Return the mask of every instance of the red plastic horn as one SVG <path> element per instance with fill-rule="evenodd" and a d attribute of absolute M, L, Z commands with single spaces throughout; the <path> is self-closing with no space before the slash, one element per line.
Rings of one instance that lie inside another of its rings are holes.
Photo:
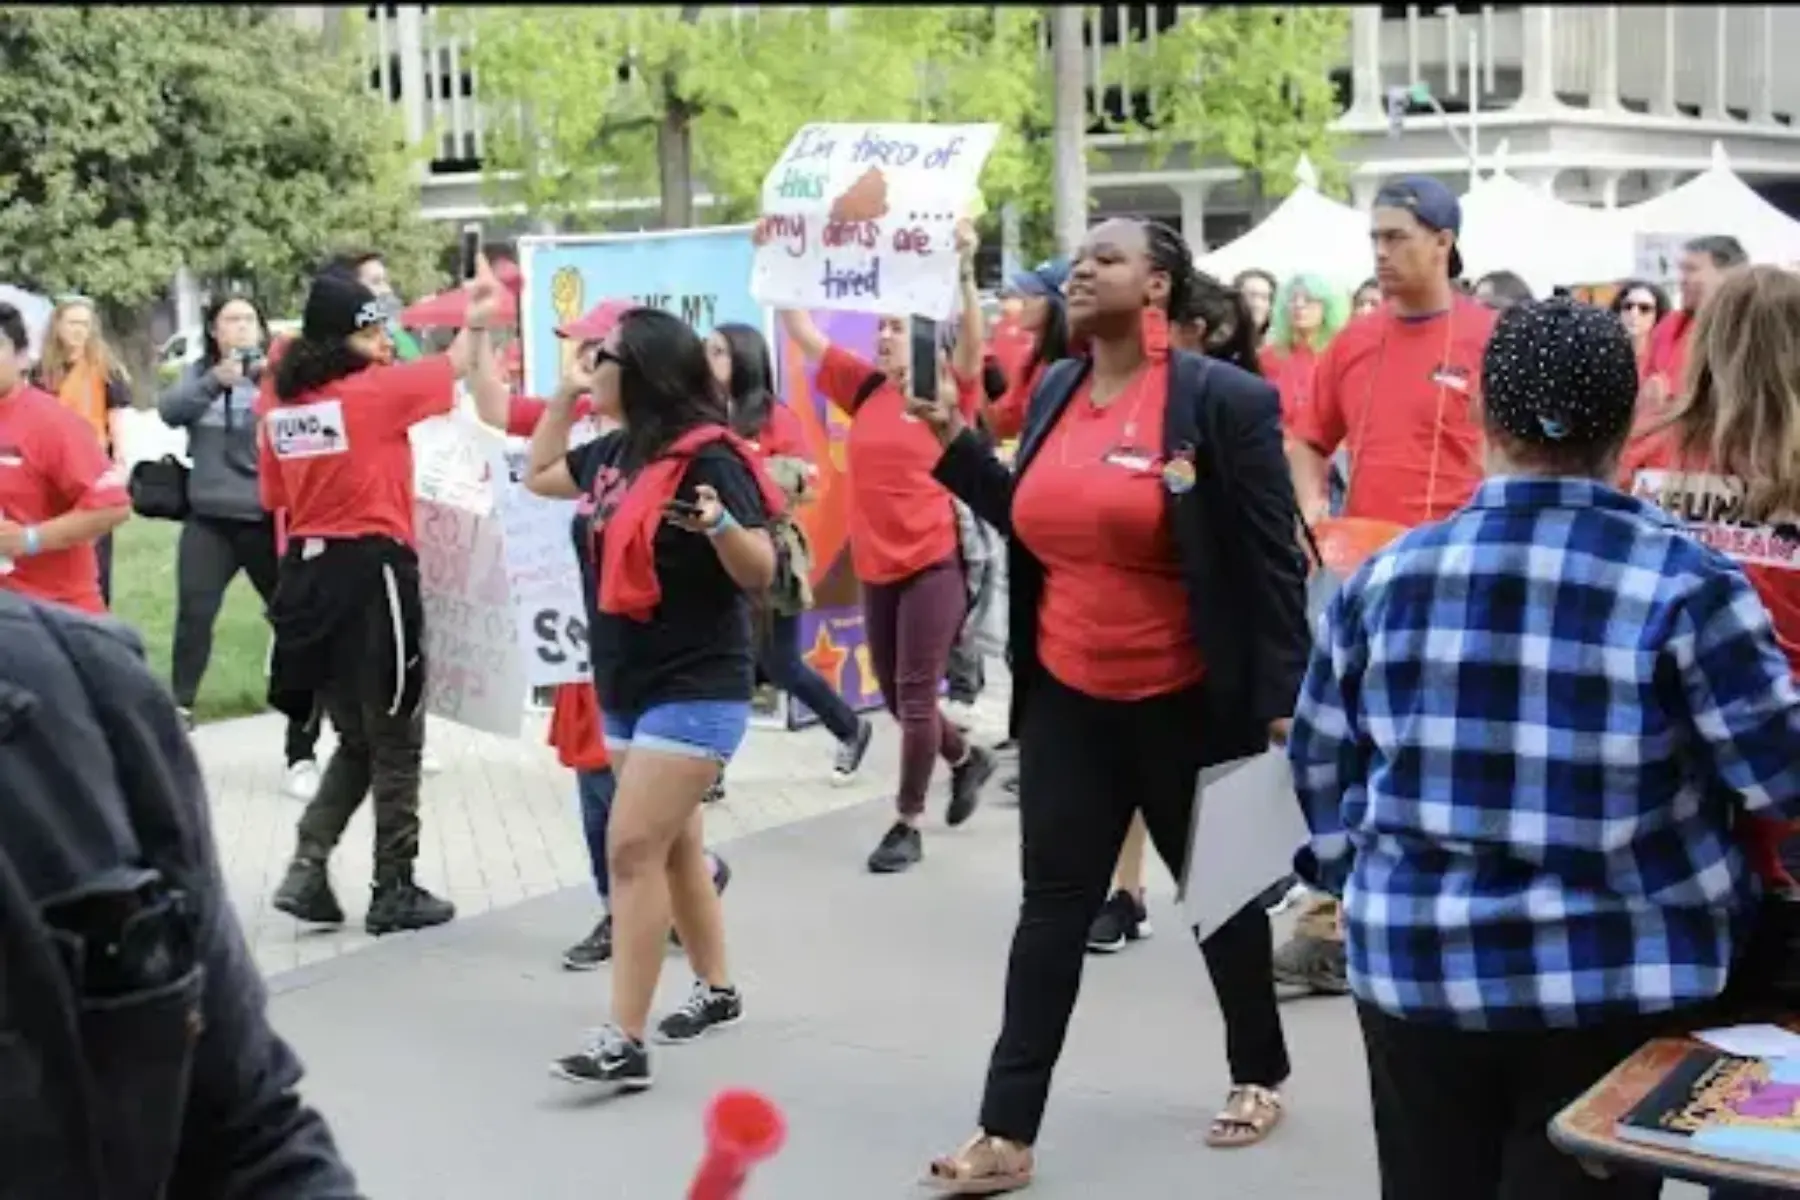
<path fill-rule="evenodd" d="M 716 1095 L 707 1107 L 704 1122 L 707 1150 L 688 1192 L 688 1200 L 737 1200 L 753 1167 L 778 1153 L 786 1139 L 786 1120 L 780 1108 L 762 1094 L 745 1090 L 727 1090 Z"/>

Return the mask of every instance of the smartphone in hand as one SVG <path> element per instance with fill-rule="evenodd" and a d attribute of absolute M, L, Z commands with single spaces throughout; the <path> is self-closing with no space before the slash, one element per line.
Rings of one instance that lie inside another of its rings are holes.
<path fill-rule="evenodd" d="M 701 511 L 698 505 L 692 502 L 677 499 L 668 502 L 665 506 L 665 513 L 691 520 L 698 520 L 701 515 Z"/>
<path fill-rule="evenodd" d="M 921 400 L 936 402 L 938 390 L 938 323 L 934 320 L 922 317 L 912 317 L 911 322 L 910 393 Z"/>
<path fill-rule="evenodd" d="M 478 262 L 482 247 L 482 230 L 479 224 L 471 223 L 463 226 L 460 239 L 459 256 L 459 278 L 465 282 L 473 280 L 478 272 Z"/>

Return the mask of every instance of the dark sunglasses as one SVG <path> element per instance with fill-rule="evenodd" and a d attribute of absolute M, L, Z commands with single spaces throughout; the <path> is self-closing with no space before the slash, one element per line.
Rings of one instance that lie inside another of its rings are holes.
<path fill-rule="evenodd" d="M 1645 301 L 1633 301 L 1627 300 L 1620 305 L 1621 311 L 1628 312 L 1654 313 L 1655 309 L 1654 303 Z"/>
<path fill-rule="evenodd" d="M 623 365 L 623 360 L 617 353 L 599 345 L 595 345 L 590 348 L 584 348 L 582 353 L 590 371 L 597 371 L 604 363 L 608 362 Z"/>

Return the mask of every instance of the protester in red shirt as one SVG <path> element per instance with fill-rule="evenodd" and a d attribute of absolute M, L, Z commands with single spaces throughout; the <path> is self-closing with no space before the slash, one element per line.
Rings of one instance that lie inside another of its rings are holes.
<path fill-rule="evenodd" d="M 1409 527 L 1447 515 L 1467 501 L 1482 477 L 1482 437 L 1473 414 L 1483 350 L 1496 318 L 1493 309 L 1456 293 L 1450 281 L 1462 268 L 1455 241 L 1460 225 L 1460 206 L 1444 185 L 1425 177 L 1406 177 L 1383 186 L 1375 201 L 1372 230 L 1378 275 L 1387 303 L 1375 312 L 1351 322 L 1320 357 L 1311 401 L 1290 430 L 1289 456 L 1303 516 L 1310 524 L 1328 515 L 1327 463 L 1340 444 L 1347 447 L 1352 461 L 1344 516 L 1381 520 Z"/>
<path fill-rule="evenodd" d="M 1650 377 L 1650 355 L 1653 331 L 1669 311 L 1669 302 L 1661 288 L 1645 280 L 1630 279 L 1620 282 L 1610 307 L 1631 338 L 1639 367 L 1640 388 Z"/>
<path fill-rule="evenodd" d="M 82 417 L 26 381 L 24 370 L 29 343 L 23 318 L 14 307 L 0 303 L 0 588 L 94 613 L 105 613 L 95 544 L 131 515 L 124 469 L 114 464 Z"/>
<path fill-rule="evenodd" d="M 1621 488 L 1681 518 L 1698 538 L 1738 561 L 1771 615 L 1778 643 L 1800 676 L 1800 497 L 1800 404 L 1792 385 L 1800 376 L 1800 278 L 1774 266 L 1756 266 L 1734 271 L 1714 285 L 1685 339 L 1687 375 L 1678 383 L 1689 399 L 1679 416 L 1640 442 L 1633 461 L 1621 465 Z M 1800 844 L 1780 853 L 1782 826 L 1750 819 L 1746 843 L 1758 871 L 1769 884 L 1794 888 L 1793 868 L 1800 863 Z"/>
<path fill-rule="evenodd" d="M 983 409 L 983 418 L 995 439 L 1006 441 L 1016 437 L 1023 426 L 1031 393 L 1049 365 L 1069 355 L 1066 306 L 1063 291 L 1069 272 L 1067 262 L 1052 258 L 1030 271 L 1017 273 L 1008 283 L 1008 294 L 1019 298 L 1017 329 L 1029 339 L 1029 352 L 1021 357 L 1001 353 L 996 346 L 995 358 L 1006 374 L 1007 388 L 1002 398 Z"/>
<path fill-rule="evenodd" d="M 934 472 L 985 521 L 1008 534 L 1012 610 L 1008 637 L 1020 747 L 1024 897 L 1008 965 L 1003 1026 L 989 1069 L 978 1134 L 930 1167 L 931 1182 L 946 1192 L 996 1191 L 1029 1183 L 1035 1142 L 1079 984 L 1084 942 L 1134 811 L 1142 813 L 1158 851 L 1178 877 L 1186 868 L 1198 773 L 1204 765 L 1261 753 L 1284 734 L 1309 647 L 1292 489 L 1281 449 L 1277 395 L 1270 385 L 1230 365 L 1170 349 L 1167 312 L 1185 313 L 1192 258 L 1180 235 L 1158 224 L 1116 219 L 1092 228 L 1074 264 L 1067 289 L 1071 331 L 1089 351 L 1052 369 L 1044 381 L 1011 472 L 983 447 L 950 403 L 913 403 L 946 447 Z M 1202 946 L 1225 1022 L 1233 1086 L 1206 1136 L 1214 1146 L 1244 1146 L 1262 1140 L 1278 1121 L 1289 1063 L 1269 973 L 1269 918 L 1254 901 L 1206 936 Z"/>
<path fill-rule="evenodd" d="M 270 688 L 271 703 L 290 717 L 313 720 L 321 710 L 330 717 L 340 740 L 315 796 L 299 820 L 296 854 L 273 900 L 274 907 L 310 924 L 341 924 L 346 917 L 330 886 L 327 861 L 356 809 L 372 794 L 375 817 L 374 886 L 364 925 L 371 935 L 427 927 L 453 919 L 454 906 L 421 888 L 413 877 L 419 837 L 418 803 L 424 726 L 424 648 L 418 560 L 413 544 L 414 466 L 408 432 L 414 423 L 452 411 L 456 380 L 476 368 L 496 372 L 485 323 L 495 306 L 498 286 L 485 268 L 471 287 L 469 326 L 444 354 L 393 365 L 394 348 L 379 297 L 355 278 L 329 270 L 312 281 L 299 336 L 286 344 L 273 368 L 272 393 L 260 399 L 259 472 L 264 506 L 286 510 L 287 542 L 269 615 L 275 635 Z"/>
<path fill-rule="evenodd" d="M 611 959 L 613 952 L 610 874 L 607 861 L 610 814 L 617 791 L 617 780 L 604 731 L 604 716 L 591 678 L 554 687 L 546 740 L 556 751 L 559 763 L 576 774 L 577 797 L 591 872 L 604 912 L 589 933 L 562 953 L 565 970 L 592 971 Z M 597 411 L 589 385 L 602 345 L 633 305 L 610 299 L 556 330 L 558 338 L 572 344 L 573 356 L 552 400 L 518 396 L 479 373 L 472 393 L 479 418 L 513 436 L 529 438 L 552 406 L 564 405 L 573 418 L 570 443 L 581 446 L 619 427 L 617 408 Z M 571 528 L 587 629 L 598 624 L 598 594 L 591 557 L 596 509 L 578 504 Z M 731 871 L 722 856 L 710 854 L 715 889 L 722 893 Z"/>
<path fill-rule="evenodd" d="M 756 450 L 787 492 L 790 506 L 804 501 L 810 495 L 810 479 L 816 472 L 799 418 L 773 393 L 774 378 L 768 345 L 759 330 L 744 324 L 723 324 L 707 335 L 708 358 L 715 377 L 731 401 L 732 428 Z M 801 656 L 799 611 L 776 611 L 774 595 L 765 599 L 758 656 L 760 668 L 772 683 L 806 706 L 838 741 L 833 774 L 834 783 L 847 783 L 855 778 L 872 738 L 873 729 Z M 803 559 L 787 568 L 809 574 L 811 562 Z M 777 537 L 777 550 L 791 544 L 787 537 Z"/>
<path fill-rule="evenodd" d="M 905 411 L 912 347 L 908 320 L 884 315 L 879 320 L 875 364 L 829 342 L 805 311 L 780 312 L 787 334 L 817 368 L 816 388 L 851 419 L 848 448 L 851 501 L 850 536 L 852 563 L 862 588 L 867 644 L 887 709 L 902 727 L 898 816 L 867 861 L 870 871 L 886 874 L 906 870 L 923 858 L 919 827 L 935 759 L 941 755 L 953 768 L 947 824 L 960 825 L 973 813 L 995 765 L 992 753 L 971 743 L 940 711 L 937 693 L 969 606 L 952 497 L 930 474 L 939 452 L 931 432 Z M 974 421 L 980 398 L 981 316 L 965 304 L 955 363 L 941 363 L 938 391 L 959 405 L 965 420 Z M 964 272 L 972 278 L 973 230 L 964 222 L 958 234 Z"/>
<path fill-rule="evenodd" d="M 1326 349 L 1315 368 L 1312 401 L 1294 416 L 1287 448 L 1303 519 L 1313 525 L 1330 513 L 1328 463 L 1340 446 L 1347 448 L 1350 463 L 1343 515 L 1411 527 L 1443 517 L 1465 504 L 1483 477 L 1483 438 L 1476 411 L 1483 352 L 1498 315 L 1490 307 L 1459 292 L 1452 282 L 1463 273 L 1456 242 L 1461 218 L 1459 202 L 1440 182 L 1424 177 L 1406 177 L 1388 183 L 1377 193 L 1372 216 L 1372 238 L 1383 304 L 1352 320 Z M 1277 981 L 1330 995 L 1346 992 L 1344 947 L 1336 932 L 1338 905 L 1320 895 L 1302 912 L 1294 937 L 1275 953 Z"/>

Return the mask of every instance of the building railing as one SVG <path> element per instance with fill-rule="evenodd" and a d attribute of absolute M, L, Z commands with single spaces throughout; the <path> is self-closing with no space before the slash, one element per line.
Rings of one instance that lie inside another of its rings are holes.
<path fill-rule="evenodd" d="M 1382 7 L 1374 65 L 1355 62 L 1356 36 L 1346 39 L 1337 73 L 1348 104 L 1352 78 L 1373 79 L 1381 89 L 1423 81 L 1452 110 L 1468 104 L 1471 34 L 1482 110 L 1495 113 L 1521 101 L 1533 66 L 1548 71 L 1550 89 L 1564 104 L 1786 127 L 1800 111 L 1800 72 L 1776 71 L 1776 47 L 1800 44 L 1800 6 L 1595 6 L 1407 5 Z M 458 175 L 480 171 L 487 129 L 496 114 L 484 111 L 462 24 L 430 6 L 377 5 L 344 13 L 368 22 L 369 86 L 407 113 L 407 127 L 430 146 L 432 175 Z M 1128 72 L 1105 88 L 1095 86 L 1112 68 L 1108 60 L 1123 39 L 1152 40 L 1195 6 L 1164 4 L 1089 5 L 1086 45 L 1090 113 L 1117 117 L 1134 92 Z M 1548 65 L 1531 63 L 1529 18 L 1547 22 L 1538 35 L 1549 48 Z M 737 22 L 755 19 L 756 5 L 709 6 L 709 14 Z M 416 75 L 402 48 L 416 43 Z"/>

